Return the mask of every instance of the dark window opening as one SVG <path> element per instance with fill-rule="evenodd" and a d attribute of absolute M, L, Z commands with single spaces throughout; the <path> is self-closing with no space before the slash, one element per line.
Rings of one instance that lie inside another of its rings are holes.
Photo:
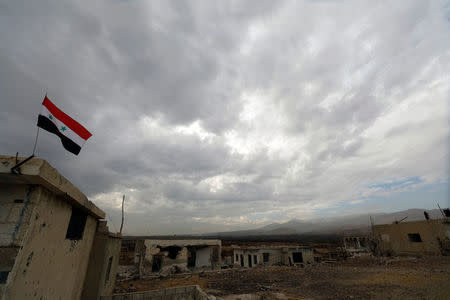
<path fill-rule="evenodd" d="M 294 263 L 302 263 L 303 261 L 303 259 L 302 252 L 293 252 L 292 255 Z"/>
<path fill-rule="evenodd" d="M 0 284 L 2 284 L 6 283 L 8 277 L 9 271 L 0 271 Z"/>
<path fill-rule="evenodd" d="M 105 284 L 109 281 L 111 268 L 112 266 L 113 257 L 111 256 L 108 260 L 108 264 L 107 266 L 105 280 Z"/>
<path fill-rule="evenodd" d="M 252 267 L 252 256 L 250 255 L 248 255 L 248 266 L 251 267 Z"/>
<path fill-rule="evenodd" d="M 443 210 L 444 214 L 446 217 L 450 217 L 450 209 L 448 208 L 444 209 Z"/>
<path fill-rule="evenodd" d="M 193 248 L 188 248 L 188 268 L 192 268 L 195 267 L 196 261 L 196 248 L 192 247 Z"/>
<path fill-rule="evenodd" d="M 74 207 L 72 207 L 72 212 L 67 231 L 66 235 L 66 239 L 75 240 L 77 240 L 82 239 L 83 234 L 86 223 L 87 218 L 87 214 L 85 212 L 78 208 Z"/>
<path fill-rule="evenodd" d="M 263 253 L 263 262 L 268 262 L 269 260 L 269 253 Z"/>
<path fill-rule="evenodd" d="M 154 255 L 153 257 L 152 268 L 152 272 L 159 272 L 161 268 L 162 264 L 162 257 L 158 255 Z"/>
<path fill-rule="evenodd" d="M 256 266 L 257 262 L 257 255 L 254 255 L 253 258 L 253 262 Z"/>
<path fill-rule="evenodd" d="M 239 261 L 239 256 L 240 255 L 236 254 L 236 261 Z"/>
<path fill-rule="evenodd" d="M 166 247 L 159 247 L 162 253 L 163 252 L 168 252 L 168 257 L 171 259 L 176 259 L 176 258 L 181 250 L 183 248 L 176 246 L 170 246 Z"/>
<path fill-rule="evenodd" d="M 240 256 L 240 263 L 243 268 L 244 265 L 244 258 L 242 254 Z"/>
<path fill-rule="evenodd" d="M 419 233 L 409 233 L 408 236 L 409 241 L 412 242 L 422 242 L 422 241 L 421 237 Z"/>

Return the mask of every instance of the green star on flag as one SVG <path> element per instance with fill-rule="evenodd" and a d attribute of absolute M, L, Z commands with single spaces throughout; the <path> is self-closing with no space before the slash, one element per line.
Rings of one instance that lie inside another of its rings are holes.
<path fill-rule="evenodd" d="M 62 111 L 45 96 L 42 105 L 40 113 L 39 113 L 37 126 L 59 137 L 64 148 L 73 154 L 78 155 L 83 145 L 92 135 L 88 130 L 75 120 L 73 119 Z"/>

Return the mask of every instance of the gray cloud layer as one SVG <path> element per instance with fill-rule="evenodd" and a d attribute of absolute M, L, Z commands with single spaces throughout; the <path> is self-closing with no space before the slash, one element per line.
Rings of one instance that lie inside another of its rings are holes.
<path fill-rule="evenodd" d="M 449 3 L 436 1 L 363 2 L 293 1 L 96 1 L 86 3 L 12 1 L 0 4 L 0 153 L 13 155 L 17 151 L 24 155 L 31 151 L 41 99 L 46 92 L 59 107 L 89 128 L 94 134 L 77 157 L 65 152 L 52 134 L 41 133 L 37 154 L 50 162 L 117 221 L 121 194 L 127 193 L 128 233 L 200 232 L 251 227 L 273 221 L 318 216 L 322 209 L 363 202 L 375 195 L 384 195 L 384 191 L 367 187 L 372 184 L 419 176 L 421 185 L 448 181 L 448 109 L 450 54 Z"/>

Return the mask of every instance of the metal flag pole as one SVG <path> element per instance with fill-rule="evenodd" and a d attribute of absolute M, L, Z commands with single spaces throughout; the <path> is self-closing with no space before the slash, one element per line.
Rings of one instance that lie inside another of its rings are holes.
<path fill-rule="evenodd" d="M 14 174 L 21 174 L 20 167 L 21 166 L 30 160 L 34 157 L 35 157 L 35 149 L 36 149 L 39 132 L 39 127 L 37 127 L 37 131 L 35 139 L 35 141 L 33 149 L 32 155 L 27 158 L 21 162 L 16 164 L 16 165 L 11 168 L 11 172 Z"/>
<path fill-rule="evenodd" d="M 37 145 L 39 133 L 39 126 L 37 126 L 37 129 L 35 138 L 35 142 L 33 148 L 32 155 L 27 158 L 21 162 L 19 163 L 18 163 L 10 169 L 13 174 L 21 174 L 20 167 L 21 166 L 30 160 L 34 157 L 35 157 L 35 153 Z M 47 97 L 47 93 L 46 92 L 44 99 Z M 16 160 L 17 162 L 17 159 Z"/>

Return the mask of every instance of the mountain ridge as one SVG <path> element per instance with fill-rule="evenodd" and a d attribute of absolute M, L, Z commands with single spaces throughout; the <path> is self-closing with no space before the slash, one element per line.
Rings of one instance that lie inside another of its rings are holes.
<path fill-rule="evenodd" d="M 357 214 L 325 219 L 316 219 L 308 221 L 304 221 L 297 219 L 292 219 L 283 223 L 274 223 L 266 225 L 256 229 L 201 234 L 204 235 L 232 236 L 265 235 L 281 235 L 304 234 L 331 234 L 329 233 L 347 234 L 351 233 L 356 234 L 365 234 L 370 232 L 371 222 L 371 218 L 374 225 L 385 224 L 389 224 L 404 219 L 405 222 L 412 221 L 425 220 L 424 211 L 426 211 L 432 219 L 442 218 L 440 210 L 436 209 L 429 210 L 425 209 L 413 208 L 406 210 L 390 213 Z"/>

